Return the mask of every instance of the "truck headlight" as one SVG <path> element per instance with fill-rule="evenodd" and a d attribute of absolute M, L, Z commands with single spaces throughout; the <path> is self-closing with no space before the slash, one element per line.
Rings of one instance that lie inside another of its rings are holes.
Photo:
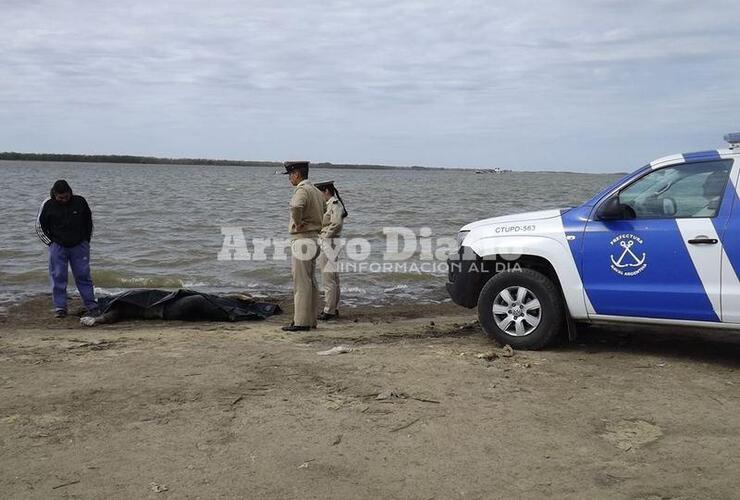
<path fill-rule="evenodd" d="M 470 231 L 466 230 L 467 231 L 460 231 L 457 233 L 456 240 L 457 245 L 458 249 L 462 246 L 463 241 Z"/>

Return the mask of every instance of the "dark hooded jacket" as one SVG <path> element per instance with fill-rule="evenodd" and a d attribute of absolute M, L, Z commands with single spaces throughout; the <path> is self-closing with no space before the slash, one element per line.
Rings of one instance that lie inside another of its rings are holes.
<path fill-rule="evenodd" d="M 73 247 L 84 241 L 90 242 L 93 231 L 93 224 L 91 211 L 84 197 L 73 194 L 70 200 L 65 204 L 58 203 L 55 199 L 52 191 L 50 198 L 43 203 L 38 218 L 38 225 L 41 231 L 38 236 L 47 244 L 56 243 L 65 247 Z"/>

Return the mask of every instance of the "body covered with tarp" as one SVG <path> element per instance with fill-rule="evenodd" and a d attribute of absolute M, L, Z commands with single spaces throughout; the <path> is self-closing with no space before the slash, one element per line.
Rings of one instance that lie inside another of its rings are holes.
<path fill-rule="evenodd" d="M 94 318 L 88 317 L 82 318 L 82 323 L 87 326 L 98 324 L 112 323 L 124 320 L 135 320 L 146 319 L 192 321 L 230 321 L 262 320 L 270 316 L 282 312 L 277 304 L 256 301 L 249 296 L 238 294 L 214 295 L 186 289 L 171 291 L 152 289 L 135 289 L 111 296 L 102 297 L 97 300 L 102 314 Z"/>

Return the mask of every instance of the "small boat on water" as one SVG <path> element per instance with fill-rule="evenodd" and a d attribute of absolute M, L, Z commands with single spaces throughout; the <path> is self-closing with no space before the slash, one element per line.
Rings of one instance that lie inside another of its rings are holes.
<path fill-rule="evenodd" d="M 476 170 L 475 173 L 478 174 L 498 174 L 508 172 L 508 170 L 503 170 L 497 167 L 492 169 Z"/>

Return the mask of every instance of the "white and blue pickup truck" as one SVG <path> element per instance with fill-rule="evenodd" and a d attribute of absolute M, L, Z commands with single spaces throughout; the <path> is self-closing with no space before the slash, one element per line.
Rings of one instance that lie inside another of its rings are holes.
<path fill-rule="evenodd" d="M 543 348 L 564 328 L 573 338 L 577 323 L 630 323 L 740 329 L 740 132 L 724 136 L 731 148 L 667 156 L 654 161 L 614 183 L 578 207 L 497 217 L 470 223 L 458 232 L 459 251 L 450 259 L 447 289 L 454 302 L 468 308 L 477 307 L 481 327 L 491 338 L 516 348 L 533 349 Z"/>

